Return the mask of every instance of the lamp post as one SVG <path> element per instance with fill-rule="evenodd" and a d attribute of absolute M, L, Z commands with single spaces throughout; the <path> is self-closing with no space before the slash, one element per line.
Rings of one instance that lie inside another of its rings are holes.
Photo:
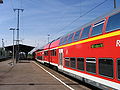
<path fill-rule="evenodd" d="M 11 28 L 8 30 L 12 30 L 13 32 L 13 66 L 14 64 L 14 57 L 15 59 L 14 55 L 15 57 L 14 51 L 15 53 L 14 46 L 14 37 L 15 31 L 14 33 L 15 29 L 16 28 Z"/>

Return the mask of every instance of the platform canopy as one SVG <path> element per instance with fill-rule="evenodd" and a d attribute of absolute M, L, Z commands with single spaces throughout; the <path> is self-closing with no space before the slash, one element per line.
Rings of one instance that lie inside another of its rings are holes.
<path fill-rule="evenodd" d="M 31 50 L 35 47 L 26 45 L 20 44 L 19 45 L 19 52 L 23 52 L 27 53 L 31 51 Z M 6 46 L 5 49 L 11 51 L 13 51 L 13 45 L 9 46 Z M 17 45 L 14 45 L 15 50 L 16 52 Z"/>

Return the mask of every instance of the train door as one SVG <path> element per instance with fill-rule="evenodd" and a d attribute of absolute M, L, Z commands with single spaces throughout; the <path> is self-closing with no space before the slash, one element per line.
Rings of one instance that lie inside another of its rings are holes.
<path fill-rule="evenodd" d="M 59 69 L 63 69 L 63 49 L 59 49 Z"/>

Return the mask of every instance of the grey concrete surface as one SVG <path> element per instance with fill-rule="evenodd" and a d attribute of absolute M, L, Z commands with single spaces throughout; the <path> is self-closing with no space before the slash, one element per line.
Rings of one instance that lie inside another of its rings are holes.
<path fill-rule="evenodd" d="M 14 66 L 14 67 L 10 65 L 11 60 L 0 62 L 0 90 L 69 90 L 69 88 L 68 88 L 62 84 L 58 81 L 43 70 L 30 61 L 26 61 L 18 63 Z M 61 80 L 66 81 L 64 82 L 72 85 L 73 85 L 72 87 L 76 89 L 74 90 L 88 90 L 88 88 L 82 88 L 81 86 L 67 78 L 52 70 L 50 70 L 50 72 L 56 74 Z"/>

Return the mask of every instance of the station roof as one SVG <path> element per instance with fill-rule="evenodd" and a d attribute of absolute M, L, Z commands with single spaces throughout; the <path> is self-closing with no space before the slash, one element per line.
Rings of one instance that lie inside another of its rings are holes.
<path fill-rule="evenodd" d="M 35 47 L 26 45 L 21 44 L 19 44 L 19 52 L 29 52 Z M 6 46 L 5 49 L 12 51 L 13 49 L 13 45 L 9 46 Z M 18 45 L 14 45 L 15 50 L 17 46 Z"/>

